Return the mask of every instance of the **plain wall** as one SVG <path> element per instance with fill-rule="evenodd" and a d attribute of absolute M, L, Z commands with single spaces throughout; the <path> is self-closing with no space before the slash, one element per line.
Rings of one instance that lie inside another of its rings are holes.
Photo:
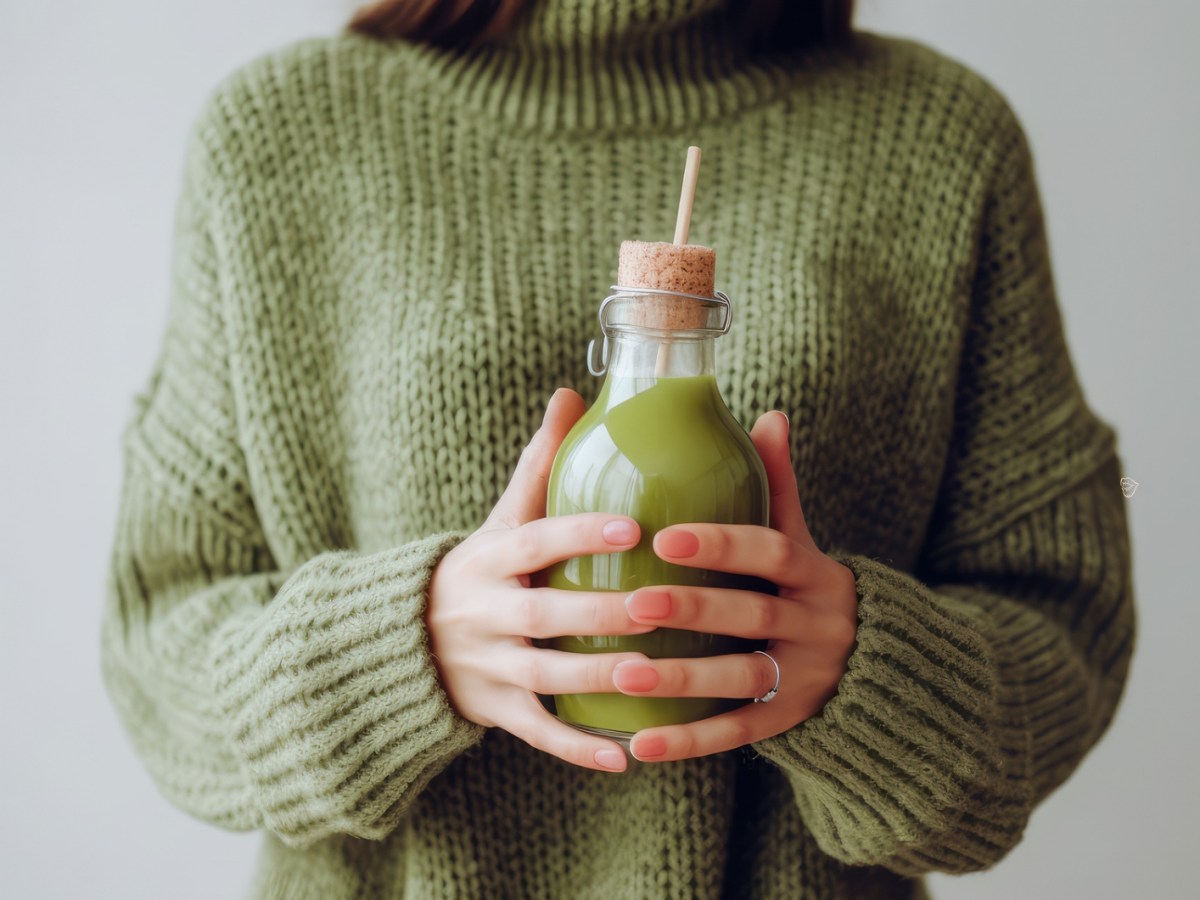
<path fill-rule="evenodd" d="M 237 64 L 296 38 L 335 31 L 351 6 L 337 0 L 219 0 L 194 5 L 130 0 L 25 3 L 3 0 L 0 10 L 0 406 L 5 438 L 0 444 L 0 676 L 5 724 L 0 746 L 0 893 L 9 898 L 208 898 L 241 896 L 248 882 L 259 837 L 223 832 L 179 813 L 159 796 L 121 731 L 99 681 L 98 624 L 120 473 L 119 435 L 156 352 L 164 322 L 171 224 L 186 131 L 211 87 Z M 1057 283 L 1072 352 L 1091 404 L 1118 428 L 1125 473 L 1141 483 L 1130 504 L 1141 627 L 1132 676 L 1114 727 L 1075 776 L 1036 812 L 1022 844 L 989 873 L 931 882 L 939 900 L 1025 896 L 1063 899 L 1197 896 L 1190 851 L 1200 843 L 1194 640 L 1200 629 L 1200 605 L 1189 590 L 1198 505 L 1197 374 L 1190 343 L 1197 331 L 1197 290 L 1187 263 L 1198 240 L 1200 136 L 1195 107 L 1200 7 L 1184 0 L 1143 3 L 946 0 L 901 3 L 864 0 L 858 26 L 916 37 L 980 70 L 1009 97 L 1031 136 L 1048 222 Z"/>

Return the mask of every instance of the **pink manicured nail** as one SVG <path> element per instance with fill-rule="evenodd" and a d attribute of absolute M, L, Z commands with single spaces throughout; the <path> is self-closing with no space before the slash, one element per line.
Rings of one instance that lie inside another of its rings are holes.
<path fill-rule="evenodd" d="M 641 738 L 632 748 L 633 755 L 640 759 L 660 757 L 665 754 L 667 747 L 665 739 L 661 737 Z"/>
<path fill-rule="evenodd" d="M 638 528 L 630 522 L 623 520 L 613 520 L 602 527 L 602 535 L 606 542 L 616 545 L 628 544 L 636 540 L 638 536 Z"/>
<path fill-rule="evenodd" d="M 661 591 L 640 591 L 630 595 L 626 600 L 627 610 L 633 616 L 643 619 L 664 619 L 670 615 L 672 608 L 671 598 L 669 593 Z"/>
<path fill-rule="evenodd" d="M 657 549 L 661 555 L 676 558 L 685 558 L 693 555 L 699 550 L 699 539 L 694 533 L 684 530 L 676 530 L 667 532 L 660 532 L 657 538 Z"/>
<path fill-rule="evenodd" d="M 614 670 L 614 679 L 621 689 L 639 692 L 652 691 L 660 682 L 660 677 L 656 670 L 649 666 L 638 662 L 626 662 L 617 665 Z"/>
<path fill-rule="evenodd" d="M 612 771 L 625 771 L 627 761 L 625 753 L 621 750 L 609 749 L 603 749 L 595 752 L 594 759 L 597 764 Z"/>

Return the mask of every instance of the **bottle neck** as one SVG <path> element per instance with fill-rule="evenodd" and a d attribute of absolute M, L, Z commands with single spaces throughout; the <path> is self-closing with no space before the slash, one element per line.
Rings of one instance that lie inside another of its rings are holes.
<path fill-rule="evenodd" d="M 715 377 L 715 335 L 697 337 L 694 332 L 687 338 L 664 337 L 661 332 L 614 330 L 609 336 L 609 358 L 605 384 L 601 394 L 606 407 L 610 407 L 654 386 L 661 378 Z"/>

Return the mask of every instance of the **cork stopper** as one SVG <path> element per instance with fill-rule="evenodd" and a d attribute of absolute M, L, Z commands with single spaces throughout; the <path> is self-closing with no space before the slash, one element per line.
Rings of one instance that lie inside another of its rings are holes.
<path fill-rule="evenodd" d="M 678 244 L 666 242 L 626 241 L 621 242 L 618 271 L 618 284 L 628 287 L 643 287 L 677 291 L 711 298 L 714 294 L 716 253 L 713 248 L 692 244 Z"/>
<path fill-rule="evenodd" d="M 639 287 L 674 291 L 706 297 L 714 296 L 716 254 L 715 249 L 699 245 L 626 240 L 621 243 L 618 270 L 618 285 L 629 288 Z M 646 296 L 639 301 L 636 309 L 630 312 L 633 324 L 667 330 L 704 328 L 709 310 L 697 304 L 665 297 Z"/>

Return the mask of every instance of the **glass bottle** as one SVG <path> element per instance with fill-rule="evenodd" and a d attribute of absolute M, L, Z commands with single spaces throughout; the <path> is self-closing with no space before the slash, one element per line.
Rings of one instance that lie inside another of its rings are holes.
<path fill-rule="evenodd" d="M 651 548 L 655 533 L 669 525 L 691 522 L 768 525 L 769 489 L 763 464 L 750 438 L 722 400 L 715 376 L 715 342 L 730 326 L 729 298 L 718 291 L 712 299 L 667 291 L 615 288 L 599 310 L 608 370 L 599 396 L 564 439 L 553 465 L 548 485 L 547 516 L 599 511 L 630 516 L 642 527 L 640 544 L 628 551 L 575 558 L 550 567 L 544 582 L 555 589 L 628 592 L 653 585 L 694 585 L 775 592 L 773 584 L 756 578 L 672 564 L 658 557 Z M 552 700 L 558 717 L 582 729 L 626 742 L 642 728 L 699 720 L 738 707 L 750 699 L 642 697 L 616 693 L 556 695 Z M 662 627 L 643 635 L 565 636 L 537 642 L 558 650 L 586 653 L 641 651 L 651 658 L 699 657 L 764 649 L 767 642 Z M 647 301 L 659 307 L 659 316 L 647 316 Z M 594 375 L 603 368 L 588 358 Z M 663 307 L 679 305 L 663 316 Z"/>

